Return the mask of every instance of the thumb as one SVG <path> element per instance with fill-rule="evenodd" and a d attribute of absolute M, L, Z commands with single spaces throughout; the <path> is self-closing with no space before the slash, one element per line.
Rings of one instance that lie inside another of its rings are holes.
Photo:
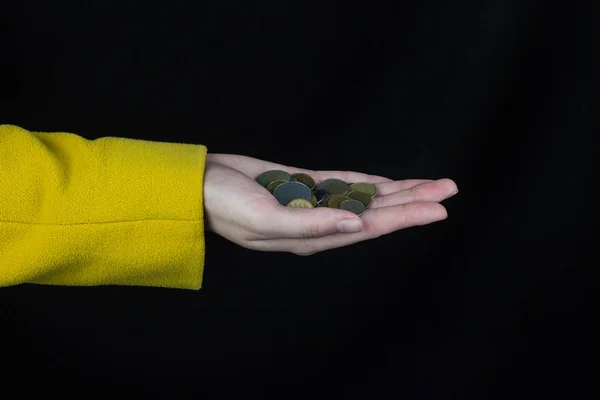
<path fill-rule="evenodd" d="M 360 217 L 353 213 L 348 211 L 323 207 L 310 209 L 281 207 L 278 212 L 270 214 L 269 221 L 264 225 L 269 227 L 270 235 L 274 238 L 317 238 L 336 233 L 356 233 L 362 231 L 363 227 L 363 222 Z"/>

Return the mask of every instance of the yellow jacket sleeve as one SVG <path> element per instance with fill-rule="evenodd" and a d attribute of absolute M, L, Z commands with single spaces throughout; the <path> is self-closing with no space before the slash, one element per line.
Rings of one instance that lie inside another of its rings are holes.
<path fill-rule="evenodd" d="M 198 290 L 201 286 L 205 255 L 203 213 L 203 183 L 207 149 L 200 145 L 155 142 L 111 137 L 89 140 L 70 133 L 47 133 L 31 132 L 12 125 L 0 125 L 0 287 L 28 283 L 77 286 L 120 285 L 181 288 Z"/>

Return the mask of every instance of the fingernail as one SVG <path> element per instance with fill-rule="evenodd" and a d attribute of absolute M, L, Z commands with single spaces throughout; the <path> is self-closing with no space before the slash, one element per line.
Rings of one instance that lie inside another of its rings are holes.
<path fill-rule="evenodd" d="M 452 197 L 456 195 L 457 193 L 458 195 L 459 190 L 457 190 L 448 197 Z"/>
<path fill-rule="evenodd" d="M 336 233 L 356 233 L 361 231 L 362 229 L 362 225 L 360 221 L 353 219 L 347 219 L 339 222 L 338 222 L 336 231 L 338 232 Z"/>

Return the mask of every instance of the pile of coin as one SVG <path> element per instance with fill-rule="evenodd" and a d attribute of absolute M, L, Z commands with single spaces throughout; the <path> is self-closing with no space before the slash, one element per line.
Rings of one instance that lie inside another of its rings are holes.
<path fill-rule="evenodd" d="M 259 184 L 267 189 L 277 200 L 282 205 L 294 208 L 330 207 L 350 211 L 360 216 L 369 206 L 376 193 L 375 185 L 363 182 L 347 183 L 339 179 L 328 179 L 318 182 L 307 174 L 301 173 L 291 174 L 282 170 L 269 170 L 259 175 L 256 180 Z"/>

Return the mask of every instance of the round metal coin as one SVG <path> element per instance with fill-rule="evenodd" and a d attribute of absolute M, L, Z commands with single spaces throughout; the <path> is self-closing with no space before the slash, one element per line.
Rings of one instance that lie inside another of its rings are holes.
<path fill-rule="evenodd" d="M 310 202 L 313 206 L 314 207 L 318 206 L 317 205 L 317 199 L 315 195 L 313 194 L 311 199 Z"/>
<path fill-rule="evenodd" d="M 297 174 L 292 174 L 290 180 L 300 182 L 304 184 L 312 190 L 314 189 L 316 185 L 315 181 L 312 177 L 307 174 L 301 173 L 295 173 Z"/>
<path fill-rule="evenodd" d="M 364 206 L 366 208 L 370 205 L 372 198 L 372 196 L 368 193 L 362 190 L 352 190 L 345 194 L 345 195 L 351 199 L 357 200 L 361 202 Z"/>
<path fill-rule="evenodd" d="M 318 184 L 316 187 L 317 190 L 323 190 L 331 194 L 343 194 L 347 192 L 349 188 L 348 184 L 340 179 L 327 179 Z"/>
<path fill-rule="evenodd" d="M 364 213 L 365 209 L 365 206 L 358 200 L 351 199 L 343 201 L 339 206 L 339 209 L 346 210 L 354 213 L 360 216 Z"/>
<path fill-rule="evenodd" d="M 273 193 L 273 192 L 279 185 L 289 181 L 281 180 L 277 180 L 272 182 L 265 188 L 271 193 Z"/>
<path fill-rule="evenodd" d="M 316 197 L 317 203 L 319 203 L 323 202 L 326 197 L 329 196 L 329 193 L 323 190 L 315 190 L 314 195 Z"/>
<path fill-rule="evenodd" d="M 273 194 L 280 204 L 287 205 L 291 201 L 295 199 L 304 199 L 309 201 L 312 197 L 312 191 L 305 185 L 299 182 L 294 182 L 290 181 L 281 184 L 275 188 Z"/>
<path fill-rule="evenodd" d="M 327 207 L 327 204 L 328 200 L 333 196 L 331 195 L 327 195 L 319 201 L 317 203 L 317 207 Z"/>
<path fill-rule="evenodd" d="M 351 199 L 345 195 L 337 194 L 336 195 L 332 195 L 327 201 L 325 205 L 328 207 L 333 208 L 339 208 L 340 204 L 345 201 Z"/>
<path fill-rule="evenodd" d="M 290 201 L 287 205 L 287 207 L 296 208 L 313 208 L 313 206 L 310 201 L 300 198 Z"/>
<path fill-rule="evenodd" d="M 372 197 L 374 197 L 376 193 L 376 188 L 374 184 L 363 182 L 358 182 L 349 185 L 350 190 L 354 191 L 355 190 L 361 190 L 367 193 Z"/>
<path fill-rule="evenodd" d="M 286 181 L 290 181 L 290 175 L 288 172 L 280 170 L 270 170 L 264 172 L 257 177 L 256 180 L 260 185 L 266 188 L 272 182 L 281 180 Z"/>

